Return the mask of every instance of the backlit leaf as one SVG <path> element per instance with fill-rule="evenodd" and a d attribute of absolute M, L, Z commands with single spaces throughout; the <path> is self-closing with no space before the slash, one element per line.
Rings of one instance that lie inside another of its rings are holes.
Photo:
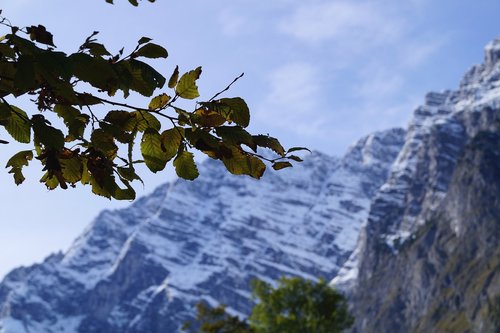
<path fill-rule="evenodd" d="M 223 105 L 228 106 L 228 109 L 223 109 L 223 116 L 227 119 L 243 127 L 248 127 L 250 120 L 250 114 L 249 109 L 246 103 L 242 98 L 237 97 L 235 98 L 223 98 L 218 101 Z"/>
<path fill-rule="evenodd" d="M 67 159 L 62 159 L 60 160 L 62 172 L 64 179 L 68 182 L 74 184 L 80 181 L 82 177 L 83 167 L 82 160 L 77 156 Z"/>
<path fill-rule="evenodd" d="M 164 169 L 167 162 L 168 161 L 166 153 L 162 146 L 162 142 L 160 134 L 156 131 L 152 129 L 147 129 L 144 133 L 141 142 L 141 152 L 144 159 L 145 164 L 151 171 L 155 173 Z"/>
<path fill-rule="evenodd" d="M 30 149 L 26 151 L 22 151 L 17 153 L 9 159 L 6 165 L 6 168 L 11 167 L 8 173 L 12 173 L 14 178 L 15 184 L 18 185 L 22 183 L 26 179 L 22 173 L 22 168 L 28 165 L 29 161 L 33 159 L 33 153 Z"/>
<path fill-rule="evenodd" d="M 194 161 L 194 155 L 189 152 L 184 151 L 179 153 L 173 162 L 177 175 L 181 178 L 188 180 L 192 180 L 196 179 L 199 175 L 198 170 Z"/>
<path fill-rule="evenodd" d="M 161 140 L 165 153 L 167 161 L 171 160 L 177 153 L 181 144 L 183 140 L 184 130 L 183 128 L 172 128 L 164 131 L 161 135 Z"/>
<path fill-rule="evenodd" d="M 168 87 L 172 89 L 177 85 L 177 83 L 179 76 L 179 70 L 178 66 L 176 66 L 173 73 L 170 78 L 168 83 Z"/>
<path fill-rule="evenodd" d="M 31 125 L 28 118 L 27 114 L 22 110 L 14 106 L 8 106 L 11 111 L 11 114 L 9 118 L 2 122 L 5 128 L 10 135 L 17 141 L 23 143 L 29 143 L 31 139 Z"/>
<path fill-rule="evenodd" d="M 150 43 L 145 45 L 138 49 L 135 53 L 136 56 L 142 56 L 148 58 L 166 58 L 168 57 L 168 53 L 166 49 L 159 45 L 152 43 Z"/>
<path fill-rule="evenodd" d="M 188 72 L 183 75 L 180 79 L 176 87 L 176 93 L 181 97 L 187 99 L 192 99 L 196 98 L 200 96 L 197 85 L 196 84 L 196 80 L 199 78 L 202 71 L 201 66 L 196 69 Z"/>
<path fill-rule="evenodd" d="M 167 105 L 171 98 L 171 97 L 166 94 L 163 93 L 153 98 L 149 104 L 148 108 L 151 110 L 161 109 Z"/>
<path fill-rule="evenodd" d="M 227 170 L 233 174 L 240 175 L 248 175 L 256 179 L 260 179 L 264 173 L 266 168 L 265 164 L 258 158 L 250 155 L 244 152 L 240 148 L 233 146 L 229 147 L 231 154 L 226 155 L 222 160 Z"/>
<path fill-rule="evenodd" d="M 272 150 L 281 156 L 285 156 L 285 151 L 283 147 L 277 139 L 269 136 L 262 135 L 258 135 L 253 137 L 254 142 L 258 145 L 258 146 L 268 148 Z"/>
<path fill-rule="evenodd" d="M 64 146 L 64 134 L 60 130 L 48 125 L 46 119 L 41 115 L 34 115 L 32 118 L 35 141 L 42 144 L 46 148 L 56 150 L 61 150 Z"/>
<path fill-rule="evenodd" d="M 279 170 L 290 167 L 294 167 L 293 166 L 290 162 L 274 162 L 272 166 L 274 170 Z"/>

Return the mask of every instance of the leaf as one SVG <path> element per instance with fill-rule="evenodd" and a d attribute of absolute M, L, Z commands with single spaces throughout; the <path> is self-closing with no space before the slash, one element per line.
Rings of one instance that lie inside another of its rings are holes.
<path fill-rule="evenodd" d="M 127 183 L 127 188 L 123 189 L 118 186 L 115 189 L 112 196 L 117 200 L 134 200 L 136 197 L 136 193 L 134 189 L 129 185 Z"/>
<path fill-rule="evenodd" d="M 141 152 L 145 163 L 148 168 L 154 173 L 155 173 L 164 169 L 167 162 L 167 156 L 163 147 L 162 146 L 162 142 L 160 134 L 156 131 L 151 129 L 147 129 L 144 133 L 141 142 Z"/>
<path fill-rule="evenodd" d="M 224 143 L 228 143 L 233 145 L 237 145 L 244 144 L 250 148 L 256 153 L 257 147 L 251 135 L 245 130 L 239 126 L 222 126 L 215 129 L 216 130 L 216 134 L 222 138 Z"/>
<path fill-rule="evenodd" d="M 149 104 L 148 108 L 151 110 L 161 109 L 167 105 L 171 98 L 171 97 L 164 93 L 153 98 Z"/>
<path fill-rule="evenodd" d="M 117 170 L 120 177 L 125 179 L 129 181 L 138 180 L 142 182 L 143 183 L 142 179 L 137 174 L 135 171 L 135 169 L 131 167 L 118 167 Z"/>
<path fill-rule="evenodd" d="M 69 56 L 69 61 L 72 71 L 77 78 L 88 83 L 97 88 L 99 88 L 107 92 L 111 92 L 116 91 L 119 80 L 118 76 L 110 62 L 109 62 L 102 58 L 98 57 L 93 57 L 87 54 L 81 53 L 76 53 Z"/>
<path fill-rule="evenodd" d="M 91 137 L 91 141 L 94 148 L 95 149 L 102 152 L 107 159 L 113 159 L 116 155 L 118 151 L 118 148 L 114 141 L 114 138 L 112 134 L 107 132 L 102 129 L 97 129 L 92 132 Z"/>
<path fill-rule="evenodd" d="M 184 151 L 179 153 L 173 162 L 177 175 L 181 178 L 188 180 L 192 180 L 196 179 L 199 175 L 198 170 L 194 161 L 194 155 L 189 152 Z"/>
<path fill-rule="evenodd" d="M 14 80 L 14 86 L 18 89 L 25 91 L 29 90 L 35 86 L 35 75 L 34 60 L 32 56 L 20 56 L 18 60 L 17 67 L 18 69 L 15 75 Z"/>
<path fill-rule="evenodd" d="M 191 119 L 202 127 L 217 127 L 223 125 L 226 121 L 226 119 L 220 115 L 220 114 L 214 111 L 208 110 L 204 108 L 201 108 L 197 110 L 191 115 Z"/>
<path fill-rule="evenodd" d="M 179 76 L 179 70 L 178 66 L 176 66 L 173 73 L 170 78 L 168 82 L 168 87 L 172 89 L 177 85 L 177 83 Z"/>
<path fill-rule="evenodd" d="M 293 165 L 289 162 L 274 162 L 272 166 L 274 170 L 280 170 L 284 168 L 293 167 Z"/>
<path fill-rule="evenodd" d="M 221 151 L 221 147 L 219 139 L 208 132 L 204 130 L 194 128 L 192 129 L 185 129 L 185 136 L 190 143 L 197 149 L 208 155 L 210 157 L 216 159 L 221 159 L 224 154 L 224 151 Z"/>
<path fill-rule="evenodd" d="M 118 127 L 122 128 L 127 127 L 128 122 L 133 118 L 135 117 L 131 112 L 118 110 L 113 110 L 115 111 L 109 111 L 104 118 L 104 121 L 108 122 Z"/>
<path fill-rule="evenodd" d="M 61 158 L 60 161 L 63 176 L 66 181 L 72 184 L 79 182 L 82 178 L 83 168 L 82 159 L 77 156 L 67 159 Z"/>
<path fill-rule="evenodd" d="M 165 153 L 167 161 L 171 160 L 177 153 L 183 141 L 184 129 L 182 128 L 176 127 L 164 131 L 161 135 L 161 140 Z"/>
<path fill-rule="evenodd" d="M 224 156 L 222 160 L 227 170 L 233 174 L 238 175 L 245 174 L 257 179 L 260 179 L 264 173 L 266 168 L 265 164 L 258 158 L 250 155 L 246 153 L 239 148 L 235 146 L 229 146 L 231 154 Z"/>
<path fill-rule="evenodd" d="M 53 43 L 53 35 L 49 32 L 48 32 L 44 26 L 40 25 L 36 26 L 32 26 L 26 28 L 28 34 L 30 34 L 30 39 L 46 45 L 55 46 Z"/>
<path fill-rule="evenodd" d="M 196 84 L 196 80 L 200 77 L 202 70 L 200 66 L 196 69 L 188 72 L 183 75 L 180 79 L 176 87 L 176 94 L 182 98 L 187 99 L 192 99 L 196 98 L 200 96 L 197 85 Z"/>
<path fill-rule="evenodd" d="M 85 43 L 83 46 L 84 48 L 89 50 L 90 54 L 97 57 L 104 56 L 111 56 L 110 52 L 108 51 L 107 50 L 103 44 L 92 42 L 88 42 L 90 43 Z"/>
<path fill-rule="evenodd" d="M 287 158 L 293 160 L 297 162 L 303 162 L 303 159 L 299 157 L 294 155 L 289 155 L 291 156 L 287 156 Z"/>
<path fill-rule="evenodd" d="M 34 115 L 32 118 L 35 141 L 44 145 L 46 149 L 61 150 L 64 146 L 64 134 L 60 130 L 53 127 L 47 124 L 47 120 L 41 115 Z"/>
<path fill-rule="evenodd" d="M 162 88 L 165 83 L 166 79 L 152 67 L 145 63 L 134 59 L 132 59 L 127 62 L 129 67 L 129 70 L 131 74 L 131 82 L 128 86 L 128 88 L 137 92 L 145 96 L 151 96 L 157 88 Z"/>
<path fill-rule="evenodd" d="M 141 37 L 138 42 L 139 45 L 145 44 L 151 41 L 153 39 L 146 37 Z"/>
<path fill-rule="evenodd" d="M 253 136 L 254 143 L 255 142 L 258 146 L 268 148 L 272 150 L 281 156 L 285 156 L 285 150 L 277 139 L 269 136 L 262 135 Z"/>
<path fill-rule="evenodd" d="M 134 6 L 138 6 L 138 1 L 136 0 L 128 0 L 130 4 L 132 4 Z"/>
<path fill-rule="evenodd" d="M 168 53 L 166 49 L 159 45 L 152 43 L 150 43 L 143 46 L 135 52 L 135 56 L 139 57 L 142 56 L 148 58 L 166 58 L 168 57 Z"/>
<path fill-rule="evenodd" d="M 235 98 L 225 98 L 218 100 L 221 104 L 229 107 L 229 109 L 223 111 L 223 116 L 227 119 L 243 127 L 248 127 L 250 120 L 250 114 L 249 109 L 246 103 L 242 98 L 237 97 Z"/>
<path fill-rule="evenodd" d="M 31 139 L 31 125 L 28 117 L 26 113 L 22 110 L 14 106 L 6 106 L 11 110 L 11 114 L 9 118 L 2 122 L 5 128 L 10 135 L 17 141 L 23 143 L 29 143 Z"/>
<path fill-rule="evenodd" d="M 148 112 L 144 111 L 134 111 L 129 114 L 132 116 L 128 122 L 122 128 L 127 131 L 132 131 L 137 130 L 135 131 L 143 132 L 149 128 L 159 131 L 161 128 L 161 124 L 155 116 Z"/>
<path fill-rule="evenodd" d="M 288 148 L 287 153 L 292 153 L 290 152 L 305 150 L 309 152 L 311 152 L 311 150 L 305 147 L 293 147 L 289 149 Z"/>
<path fill-rule="evenodd" d="M 33 159 L 33 153 L 30 149 L 26 151 L 22 151 L 17 153 L 10 158 L 7 163 L 5 168 L 12 167 L 8 172 L 13 174 L 14 180 L 16 185 L 20 184 L 26 179 L 22 173 L 22 168 L 29 165 L 29 161 Z"/>

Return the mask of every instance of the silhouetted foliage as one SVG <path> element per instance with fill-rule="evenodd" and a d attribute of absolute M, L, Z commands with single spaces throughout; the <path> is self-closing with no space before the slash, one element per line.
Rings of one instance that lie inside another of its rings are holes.
<path fill-rule="evenodd" d="M 136 198 L 131 182 L 142 181 L 135 168 L 138 163 L 144 163 L 150 171 L 155 173 L 164 169 L 168 162 L 172 161 L 178 176 L 190 180 L 197 178 L 198 172 L 192 151 L 197 150 L 214 159 L 221 160 L 229 172 L 239 175 L 243 174 L 259 179 L 267 168 L 263 161 L 269 161 L 276 170 L 292 166 L 289 161 L 301 161 L 292 152 L 303 149 L 299 147 L 285 150 L 278 140 L 267 135 L 252 135 L 245 129 L 250 123 L 250 110 L 241 97 L 220 98 L 243 74 L 211 98 L 195 102 L 191 110 L 181 109 L 176 102 L 182 99 L 193 100 L 199 97 L 197 82 L 202 72 L 201 67 L 182 73 L 176 66 L 168 80 L 144 60 L 168 58 L 168 51 L 147 37 L 141 37 L 131 52 L 120 51 L 113 53 L 97 40 L 97 31 L 93 32 L 74 53 L 68 54 L 57 50 L 52 34 L 42 25 L 19 28 L 0 15 L 0 23 L 7 33 L 0 38 L 0 125 L 15 141 L 31 145 L 11 157 L 6 164 L 17 185 L 26 180 L 21 170 L 35 158 L 40 161 L 45 172 L 41 180 L 49 189 L 74 187 L 79 183 L 91 186 L 93 193 L 110 198 L 130 200 Z M 33 110 L 24 110 L 13 104 L 9 98 L 17 98 L 27 94 L 36 106 Z M 147 106 L 130 105 L 124 102 L 131 92 L 152 98 Z M 276 158 L 267 158 L 258 153 L 258 147 L 272 149 Z M 47 114 L 52 114 L 62 120 L 63 125 L 59 128 L 48 120 Z M 137 158 L 134 152 L 136 143 L 140 143 L 141 158 Z M 122 99 L 115 97 L 118 92 L 124 94 Z M 7 140 L 0 138 L 0 144 L 8 144 Z M 138 5 L 138 1 L 128 0 L 134 5 Z"/>

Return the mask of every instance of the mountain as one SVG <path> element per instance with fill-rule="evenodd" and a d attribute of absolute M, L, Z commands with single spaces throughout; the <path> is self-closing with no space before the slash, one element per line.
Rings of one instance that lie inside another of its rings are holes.
<path fill-rule="evenodd" d="M 218 161 L 207 160 L 200 167 L 200 178 L 193 182 L 179 180 L 159 187 L 152 194 L 137 201 L 126 209 L 102 212 L 73 244 L 67 252 L 54 254 L 40 264 L 19 268 L 8 274 L 0 284 L 0 333 L 50 332 L 177 332 L 182 322 L 194 316 L 194 304 L 203 300 L 214 306 L 220 303 L 228 304 L 230 313 L 247 315 L 251 308 L 249 281 L 255 277 L 269 282 L 284 276 L 321 277 L 332 278 L 354 249 L 361 224 L 366 220 L 372 197 L 387 178 L 389 169 L 403 144 L 405 131 L 399 128 L 368 135 L 352 146 L 343 158 L 334 158 L 316 152 L 306 157 L 304 162 L 291 169 L 268 172 L 259 182 L 247 177 L 229 175 Z"/>
<path fill-rule="evenodd" d="M 352 332 L 500 332 L 500 38 L 486 45 L 484 63 L 473 67 L 465 75 L 458 90 L 427 94 L 425 105 L 417 108 L 408 129 L 404 145 L 391 169 L 389 178 L 374 197 L 367 221 L 362 229 L 356 249 L 332 283 L 349 295 L 356 322 Z"/>

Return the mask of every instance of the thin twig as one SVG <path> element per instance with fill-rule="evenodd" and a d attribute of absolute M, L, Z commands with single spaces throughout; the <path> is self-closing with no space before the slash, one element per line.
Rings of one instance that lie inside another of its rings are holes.
<path fill-rule="evenodd" d="M 216 94 L 211 98 L 210 98 L 208 102 L 210 102 L 212 101 L 220 95 L 225 92 L 229 90 L 232 85 L 237 81 L 244 76 L 244 72 L 237 77 L 224 89 Z"/>

